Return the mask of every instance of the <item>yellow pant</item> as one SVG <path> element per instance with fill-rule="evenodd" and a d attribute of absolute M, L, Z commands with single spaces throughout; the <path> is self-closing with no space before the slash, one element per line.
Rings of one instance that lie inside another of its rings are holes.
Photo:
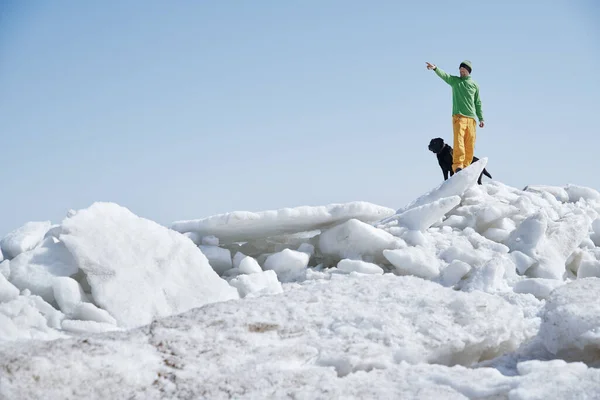
<path fill-rule="evenodd" d="M 454 145 L 453 148 L 453 163 L 452 168 L 454 172 L 458 168 L 464 168 L 470 165 L 473 159 L 476 136 L 476 123 L 475 119 L 457 114 L 453 116 Z"/>

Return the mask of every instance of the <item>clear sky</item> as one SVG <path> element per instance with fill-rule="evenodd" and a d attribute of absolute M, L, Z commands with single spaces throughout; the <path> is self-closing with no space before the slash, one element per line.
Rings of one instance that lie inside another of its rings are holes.
<path fill-rule="evenodd" d="M 28 221 L 49 220 L 59 224 L 69 209 L 85 208 L 97 201 L 113 201 L 162 224 L 237 210 L 252 211 L 363 200 L 397 209 L 438 185 L 444 177 L 427 145 L 434 136 L 451 141 L 451 89 L 425 66 L 427 60 L 456 75 L 461 60 L 473 61 L 473 78 L 480 84 L 486 127 L 477 131 L 476 157 L 489 157 L 488 169 L 495 179 L 520 189 L 528 184 L 561 185 L 572 183 L 600 189 L 600 127 L 600 2 L 589 0 L 561 1 L 355 1 L 351 0 L 161 1 L 32 1 L 0 0 L 0 152 L 1 156 L 0 237 Z"/>

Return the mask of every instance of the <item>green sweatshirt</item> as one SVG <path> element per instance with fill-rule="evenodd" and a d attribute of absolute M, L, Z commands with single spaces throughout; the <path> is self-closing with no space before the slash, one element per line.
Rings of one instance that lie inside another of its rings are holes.
<path fill-rule="evenodd" d="M 452 87 L 452 92 L 453 106 L 452 115 L 460 114 L 474 119 L 477 117 L 479 121 L 483 121 L 482 105 L 480 97 L 478 84 L 469 76 L 463 78 L 458 76 L 454 76 L 450 75 L 438 67 L 436 67 L 435 71 L 438 76 Z"/>

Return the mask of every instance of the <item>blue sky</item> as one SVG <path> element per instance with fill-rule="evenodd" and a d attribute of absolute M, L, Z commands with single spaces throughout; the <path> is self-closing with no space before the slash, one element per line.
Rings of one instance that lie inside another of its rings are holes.
<path fill-rule="evenodd" d="M 485 2 L 433 1 L 422 2 L 333 0 L 281 1 L 56 1 L 50 2 L 5 0 L 0 3 L 0 149 L 2 156 L 0 210 L 0 236 L 34 219 L 59 223 L 70 209 L 86 208 L 96 201 L 113 201 L 162 224 L 237 210 L 252 211 L 363 200 L 397 209 L 439 184 L 443 178 L 434 155 L 427 150 L 429 139 L 439 136 L 451 141 L 451 88 L 424 67 L 427 60 L 456 75 L 462 59 L 473 61 L 473 78 L 480 84 L 486 127 L 477 131 L 476 156 L 489 158 L 488 169 L 495 179 L 520 189 L 528 184 L 561 185 L 572 183 L 600 189 L 597 154 L 600 147 L 600 5 L 593 1 L 503 1 Z"/>

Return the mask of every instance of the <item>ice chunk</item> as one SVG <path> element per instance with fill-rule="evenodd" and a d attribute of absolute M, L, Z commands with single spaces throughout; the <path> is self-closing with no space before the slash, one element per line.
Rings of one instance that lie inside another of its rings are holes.
<path fill-rule="evenodd" d="M 520 251 L 538 262 L 527 270 L 527 274 L 534 277 L 553 279 L 562 279 L 567 259 L 583 240 L 587 236 L 591 220 L 585 214 L 569 214 L 557 221 L 549 221 L 541 211 L 524 220 L 521 224 L 511 235 L 507 243 L 511 250 Z"/>
<path fill-rule="evenodd" d="M 49 229 L 51 225 L 50 221 L 46 221 L 36 222 L 32 221 L 25 224 L 21 227 L 11 232 L 0 241 L 0 247 L 5 258 L 10 260 L 22 253 L 33 249 L 43 240 L 44 236 Z"/>
<path fill-rule="evenodd" d="M 5 260 L 1 262 L 0 263 L 0 274 L 4 276 L 5 278 L 9 279 L 10 275 L 10 262 L 9 260 Z"/>
<path fill-rule="evenodd" d="M 490 293 L 508 289 L 507 283 L 503 278 L 507 269 L 514 269 L 514 265 L 511 259 L 506 255 L 500 254 L 495 257 L 487 261 L 485 265 L 471 269 L 469 277 L 462 282 L 460 286 L 462 290 L 469 291 L 478 290 Z"/>
<path fill-rule="evenodd" d="M 570 184 L 568 184 L 565 189 L 569 197 L 569 202 L 575 203 L 581 199 L 587 200 L 591 200 L 600 201 L 600 193 L 596 190 L 592 188 Z"/>
<path fill-rule="evenodd" d="M 383 254 L 401 275 L 412 275 L 426 279 L 432 279 L 439 275 L 440 264 L 440 260 L 430 253 L 421 247 L 407 247 L 402 249 L 388 250 L 384 250 Z"/>
<path fill-rule="evenodd" d="M 510 235 L 506 245 L 513 251 L 519 251 L 533 258 L 536 257 L 535 249 L 545 236 L 548 224 L 546 216 L 542 212 L 538 212 L 521 222 L 521 223 Z"/>
<path fill-rule="evenodd" d="M 386 261 L 382 253 L 384 249 L 393 249 L 402 247 L 406 245 L 402 240 L 383 230 L 357 220 L 353 219 L 330 229 L 322 233 L 319 237 L 318 247 L 322 255 L 337 258 L 337 261 L 344 258 L 355 259 L 362 259 L 366 261 L 378 263 Z"/>
<path fill-rule="evenodd" d="M 359 260 L 343 259 L 338 262 L 337 267 L 339 270 L 348 273 L 354 272 L 366 274 L 383 274 L 383 269 L 379 266 L 375 264 L 366 262 Z"/>
<path fill-rule="evenodd" d="M 76 274 L 78 270 L 77 263 L 63 243 L 54 241 L 54 238 L 48 236 L 41 245 L 30 251 L 20 254 L 10 262 L 10 280 L 19 290 L 29 289 L 33 294 L 41 296 L 44 300 L 50 303 L 54 302 L 53 282 L 55 277 L 64 276 L 71 276 Z"/>
<path fill-rule="evenodd" d="M 68 315 L 72 314 L 79 303 L 88 299 L 77 281 L 69 277 L 58 277 L 53 279 L 52 285 L 54 297 L 61 311 Z"/>
<path fill-rule="evenodd" d="M 44 239 L 45 239 L 49 237 L 52 237 L 57 240 L 61 232 L 61 225 L 59 224 L 55 224 L 51 226 L 46 233 L 45 232 Z"/>
<path fill-rule="evenodd" d="M 263 272 L 263 271 L 258 262 L 254 258 L 247 256 L 240 261 L 239 265 L 239 269 L 242 274 L 250 274 Z"/>
<path fill-rule="evenodd" d="M 594 357 L 594 359 L 585 361 L 599 362 L 600 344 L 600 302 L 598 302 L 598 293 L 600 293 L 600 278 L 583 278 L 568 283 L 552 291 L 544 308 L 539 335 L 546 349 L 552 353 L 560 356 L 559 352 L 575 357 L 578 361 L 582 361 L 588 357 Z"/>
<path fill-rule="evenodd" d="M 533 266 L 528 270 L 528 274 L 533 277 L 556 279 L 562 279 L 566 269 L 566 261 L 572 252 L 579 246 L 583 239 L 587 236 L 590 224 L 590 220 L 586 215 L 576 214 L 571 214 L 552 224 L 548 227 L 548 231 L 545 238 L 538 245 L 536 249 L 538 264 Z"/>
<path fill-rule="evenodd" d="M 199 248 L 202 252 L 208 259 L 209 263 L 213 269 L 217 274 L 222 275 L 224 272 L 233 267 L 231 255 L 230 250 L 216 246 L 208 245 L 200 245 Z"/>
<path fill-rule="evenodd" d="M 525 274 L 528 268 L 529 268 L 536 262 L 534 259 L 520 251 L 517 250 L 510 253 L 509 254 L 516 266 L 517 271 L 521 274 Z"/>
<path fill-rule="evenodd" d="M 6 279 L 4 275 L 0 274 L 0 303 L 10 301 L 16 299 L 19 295 L 19 290 Z"/>
<path fill-rule="evenodd" d="M 564 203 L 569 201 L 569 195 L 566 190 L 562 187 L 557 186 L 537 185 L 529 185 L 523 190 L 529 191 L 535 193 L 541 193 L 545 192 L 549 193 L 554 196 L 556 200 Z"/>
<path fill-rule="evenodd" d="M 450 197 L 442 198 L 426 204 L 412 208 L 400 214 L 387 218 L 385 224 L 389 224 L 390 222 L 397 221 L 398 226 L 405 227 L 412 230 L 424 231 L 430 227 L 436 222 L 440 220 L 450 211 L 460 204 L 461 199 L 460 196 L 452 196 Z"/>
<path fill-rule="evenodd" d="M 116 204 L 98 202 L 62 222 L 63 232 L 60 238 L 76 259 L 77 263 L 87 276 L 95 303 L 110 313 L 122 327 L 134 327 L 150 323 L 155 318 L 179 313 L 208 303 L 238 298 L 238 292 L 215 273 L 200 250 L 187 238 L 152 221 L 136 216 L 127 209 Z"/>
<path fill-rule="evenodd" d="M 91 303 L 82 303 L 84 302 L 78 304 L 74 309 L 72 315 L 70 315 L 70 318 L 77 320 L 96 321 L 94 322 L 106 323 L 116 325 L 117 321 L 106 311 L 97 307 Z"/>
<path fill-rule="evenodd" d="M 592 277 L 596 277 L 600 278 L 600 261 L 594 260 L 583 260 L 580 265 L 577 272 L 577 277 L 580 278 Z"/>
<path fill-rule="evenodd" d="M 593 232 L 590 236 L 591 241 L 592 240 L 595 245 L 600 247 L 600 218 L 595 218 L 592 224 L 592 228 Z"/>
<path fill-rule="evenodd" d="M 518 214 L 519 210 L 514 206 L 506 204 L 493 202 L 492 204 L 484 204 L 480 211 L 476 213 L 478 230 L 481 231 L 493 226 L 497 223 L 501 224 L 508 218 Z"/>
<path fill-rule="evenodd" d="M 237 251 L 239 252 L 236 252 L 233 258 L 233 268 L 239 268 L 239 266 L 241 262 L 246 256 L 244 253 Z"/>
<path fill-rule="evenodd" d="M 440 252 L 439 257 L 442 260 L 450 263 L 456 260 L 460 260 L 472 266 L 480 266 L 485 263 L 486 259 L 482 257 L 481 252 L 477 250 L 476 251 L 468 241 L 467 243 L 461 242 L 455 242 L 454 245 L 447 248 Z"/>
<path fill-rule="evenodd" d="M 559 280 L 548 279 L 538 278 L 531 278 L 527 279 L 524 279 L 518 282 L 514 285 L 513 289 L 515 293 L 528 293 L 533 295 L 539 299 L 546 299 L 554 289 L 564 284 L 564 282 Z"/>
<path fill-rule="evenodd" d="M 499 253 L 501 254 L 508 253 L 509 249 L 506 245 L 492 241 L 488 239 L 481 235 L 472 228 L 467 228 L 462 232 L 472 245 L 474 249 L 478 249 L 489 250 L 495 253 Z"/>
<path fill-rule="evenodd" d="M 207 235 L 209 236 L 203 236 L 201 241 L 202 245 L 209 246 L 219 246 L 219 240 L 216 236 L 212 235 Z"/>
<path fill-rule="evenodd" d="M 442 270 L 441 275 L 441 283 L 445 286 L 453 286 L 457 284 L 462 278 L 468 274 L 472 267 L 468 264 L 462 261 L 458 260 L 454 260 Z"/>
<path fill-rule="evenodd" d="M 482 233 L 482 237 L 483 236 L 490 240 L 494 241 L 498 243 L 504 243 L 509 237 L 510 233 L 511 232 L 506 230 L 497 228 L 488 228 Z"/>
<path fill-rule="evenodd" d="M 66 319 L 62 321 L 62 329 L 69 332 L 76 333 L 99 333 L 115 331 L 120 329 L 113 324 L 99 322 L 88 320 L 70 320 Z"/>
<path fill-rule="evenodd" d="M 229 283 L 238 290 L 240 297 L 245 297 L 251 294 L 256 295 L 273 294 L 282 293 L 283 289 L 281 284 L 278 280 L 275 271 L 269 270 L 249 275 L 240 275 L 232 279 Z"/>
<path fill-rule="evenodd" d="M 283 251 L 270 255 L 266 260 L 264 264 L 264 270 L 274 270 L 281 282 L 289 282 L 299 280 L 304 280 L 306 274 L 306 270 L 310 257 L 308 254 L 289 249 L 284 249 Z"/>
<path fill-rule="evenodd" d="M 254 239 L 327 228 L 351 219 L 355 219 L 366 222 L 370 222 L 379 220 L 394 213 L 393 209 L 379 206 L 366 202 L 352 202 L 341 204 L 332 204 L 325 206 L 304 206 L 264 211 L 256 213 L 252 212 L 239 211 L 212 216 L 204 219 L 183 221 L 177 221 L 172 224 L 172 229 L 181 232 L 196 232 L 202 236 L 213 235 L 219 238 L 221 244 L 246 241 Z"/>
<path fill-rule="evenodd" d="M 181 234 L 190 239 L 194 244 L 198 245 L 202 243 L 202 238 L 195 232 L 185 232 Z"/>
<path fill-rule="evenodd" d="M 469 216 L 457 215 L 450 215 L 442 222 L 442 226 L 452 227 L 458 229 L 463 229 L 470 226 L 474 226 L 476 219 L 474 215 Z"/>
<path fill-rule="evenodd" d="M 397 210 L 396 214 L 401 214 L 407 210 L 427 204 L 443 198 L 455 196 L 460 196 L 470 187 L 475 184 L 481 173 L 487 164 L 487 158 L 481 158 L 480 160 L 472 164 L 450 178 L 431 191 L 425 194 L 401 209 Z M 380 223 L 386 223 L 385 219 Z"/>
<path fill-rule="evenodd" d="M 303 243 L 298 247 L 298 251 L 306 253 L 312 256 L 314 254 L 315 250 L 314 246 L 308 243 Z"/>

